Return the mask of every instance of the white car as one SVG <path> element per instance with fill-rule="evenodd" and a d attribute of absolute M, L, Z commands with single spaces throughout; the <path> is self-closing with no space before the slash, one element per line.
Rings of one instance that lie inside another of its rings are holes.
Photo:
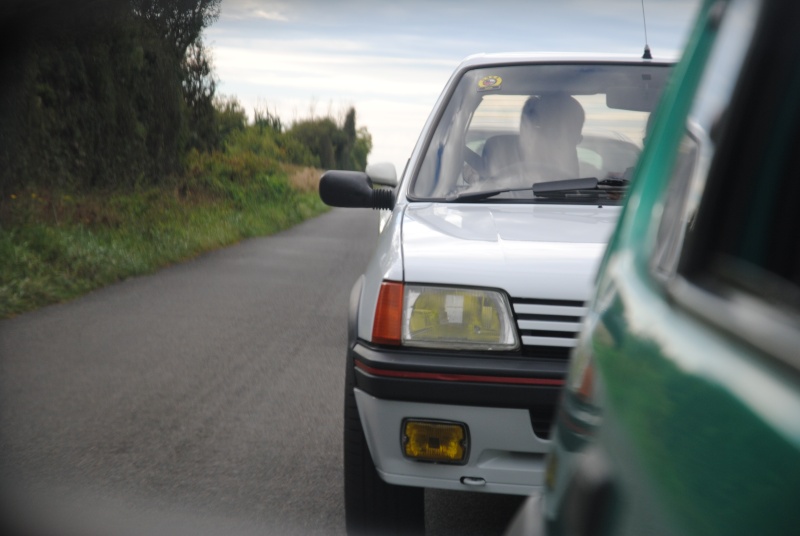
<path fill-rule="evenodd" d="M 459 65 L 437 102 L 399 182 L 392 164 L 369 165 L 366 172 L 327 171 L 320 180 L 320 196 L 331 206 L 383 208 L 386 212 L 376 252 L 351 292 L 346 370 L 344 441 L 345 501 L 348 532 L 422 532 L 424 528 L 423 488 L 433 488 L 527 495 L 542 483 L 549 430 L 599 261 L 620 212 L 626 186 L 645 137 L 649 116 L 669 76 L 673 62 L 614 56 L 516 54 L 472 56 Z"/>

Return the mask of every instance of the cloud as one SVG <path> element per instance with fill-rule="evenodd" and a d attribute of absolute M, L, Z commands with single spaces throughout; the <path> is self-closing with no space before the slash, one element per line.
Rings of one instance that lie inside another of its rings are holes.
<path fill-rule="evenodd" d="M 241 82 L 253 85 L 262 85 L 266 94 L 268 88 L 290 88 L 311 93 L 320 92 L 327 94 L 401 96 L 408 98 L 418 95 L 437 95 L 457 62 L 441 58 L 390 57 L 371 54 L 358 44 L 346 41 L 329 41 L 327 50 L 322 50 L 316 43 L 273 43 L 266 45 L 262 42 L 257 46 L 218 46 L 213 51 L 219 79 L 233 83 Z"/>
<path fill-rule="evenodd" d="M 285 22 L 289 20 L 288 17 L 277 11 L 271 11 L 257 10 L 252 13 L 254 17 L 263 19 L 268 20 Z"/>
<path fill-rule="evenodd" d="M 237 21 L 250 20 L 262 20 L 280 22 L 288 22 L 292 19 L 288 14 L 290 10 L 289 6 L 283 3 L 259 0 L 227 0 L 222 4 L 221 20 Z"/>

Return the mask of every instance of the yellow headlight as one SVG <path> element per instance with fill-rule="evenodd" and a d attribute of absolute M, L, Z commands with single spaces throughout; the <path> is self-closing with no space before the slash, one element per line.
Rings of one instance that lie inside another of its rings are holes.
<path fill-rule="evenodd" d="M 459 423 L 409 419 L 405 419 L 402 426 L 402 445 L 405 456 L 416 460 L 443 463 L 453 463 L 457 464 L 465 462 L 468 450 L 467 429 L 465 424 Z"/>
<path fill-rule="evenodd" d="M 432 346 L 446 348 L 501 350 L 515 349 L 518 345 L 508 302 L 504 294 L 496 291 L 473 289 L 459 289 L 413 285 L 406 285 L 404 301 L 403 336 L 403 344 L 414 346 Z"/>

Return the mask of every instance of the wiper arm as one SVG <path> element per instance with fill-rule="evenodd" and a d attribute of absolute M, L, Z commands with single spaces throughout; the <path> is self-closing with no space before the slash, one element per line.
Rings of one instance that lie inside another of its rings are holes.
<path fill-rule="evenodd" d="M 607 191 L 614 191 L 625 188 L 629 181 L 625 179 L 606 178 L 602 180 L 593 177 L 589 178 L 583 178 L 541 182 L 533 184 L 532 188 L 528 187 L 509 188 L 481 191 L 463 192 L 447 196 L 444 201 L 451 202 L 467 202 L 484 200 L 505 193 L 521 191 L 532 191 L 534 195 L 541 194 L 569 192 L 592 190 Z"/>
<path fill-rule="evenodd" d="M 534 195 L 538 195 L 555 194 L 569 192 L 579 192 L 594 191 L 598 193 L 614 194 L 623 192 L 631 182 L 627 179 L 610 177 L 600 180 L 594 177 L 586 178 L 573 179 L 535 183 L 532 188 Z"/>
<path fill-rule="evenodd" d="M 532 189 L 534 194 L 549 193 L 582 190 L 596 190 L 599 182 L 596 178 L 579 178 L 577 179 L 571 179 L 534 183 Z"/>
<path fill-rule="evenodd" d="M 622 188 L 628 187 L 630 183 L 630 179 L 624 178 L 609 177 L 598 181 L 598 186 Z"/>
<path fill-rule="evenodd" d="M 477 201 L 493 197 L 504 193 L 522 191 L 531 191 L 531 187 L 522 187 L 520 188 L 509 188 L 483 191 L 463 192 L 456 194 L 447 196 L 445 199 L 446 202 L 462 202 Z"/>

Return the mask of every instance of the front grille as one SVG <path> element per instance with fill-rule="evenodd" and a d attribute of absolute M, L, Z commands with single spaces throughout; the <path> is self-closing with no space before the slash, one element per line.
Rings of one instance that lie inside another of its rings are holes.
<path fill-rule="evenodd" d="M 584 302 L 567 300 L 533 299 L 522 299 L 512 298 L 512 304 L 523 349 L 523 354 L 532 356 L 562 359 L 567 359 L 572 348 L 576 346 L 580 324 L 587 310 Z"/>

